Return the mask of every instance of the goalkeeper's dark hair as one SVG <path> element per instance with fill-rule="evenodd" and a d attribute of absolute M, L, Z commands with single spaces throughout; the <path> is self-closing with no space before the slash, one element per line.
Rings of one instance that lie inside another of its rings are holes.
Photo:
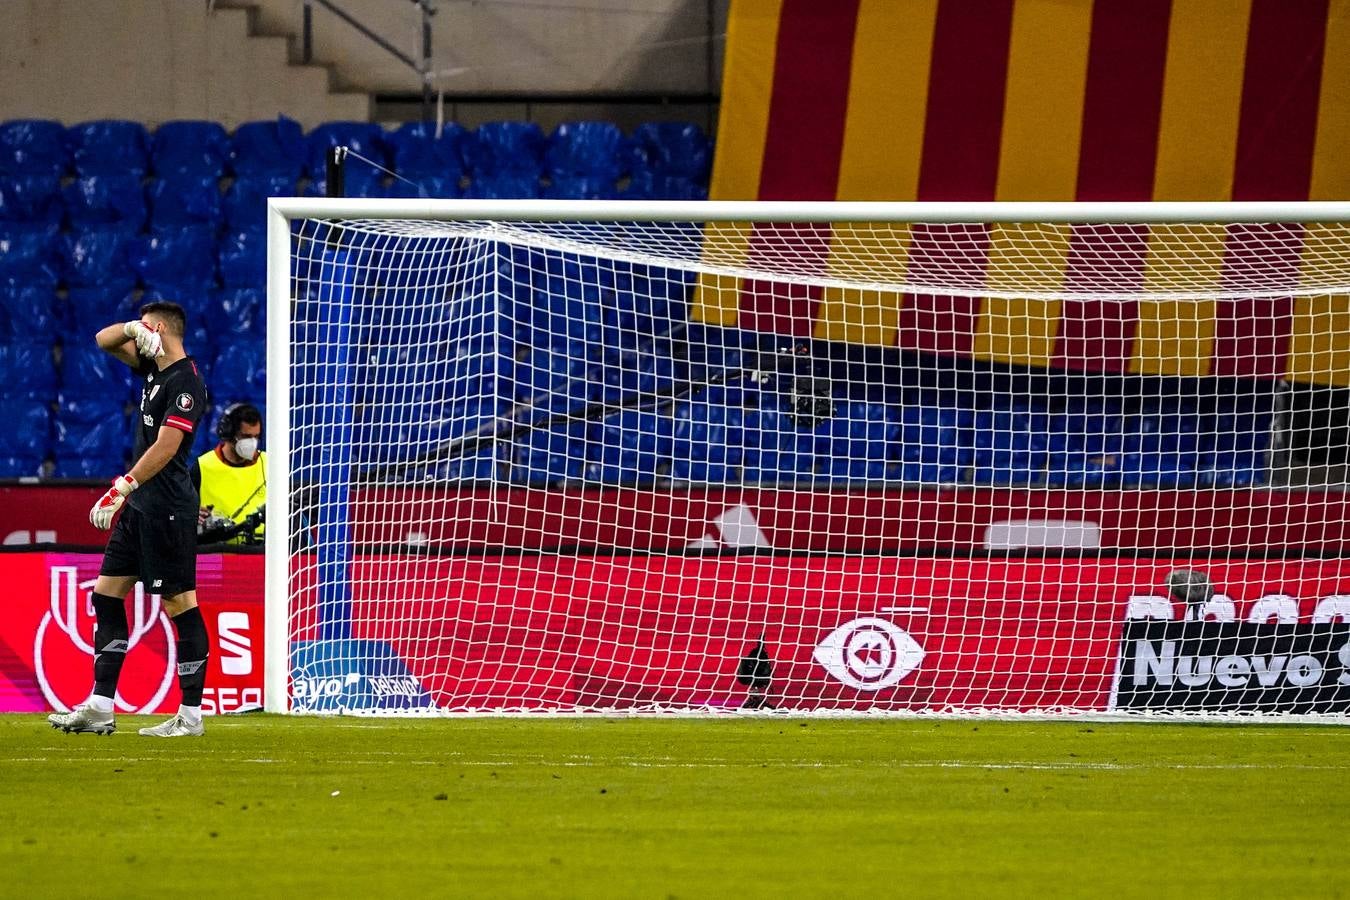
<path fill-rule="evenodd" d="M 142 318 L 151 314 L 159 316 L 166 324 L 170 332 L 179 338 L 183 337 L 186 331 L 186 312 L 179 304 L 168 301 L 155 301 L 143 305 L 138 312 Z"/>

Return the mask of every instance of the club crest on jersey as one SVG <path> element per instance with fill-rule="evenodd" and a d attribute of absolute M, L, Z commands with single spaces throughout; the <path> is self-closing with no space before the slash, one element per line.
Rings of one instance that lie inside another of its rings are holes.
<path fill-rule="evenodd" d="M 192 396 L 188 393 L 181 393 L 176 400 L 176 405 L 179 410 L 186 412 L 191 410 L 194 402 Z"/>

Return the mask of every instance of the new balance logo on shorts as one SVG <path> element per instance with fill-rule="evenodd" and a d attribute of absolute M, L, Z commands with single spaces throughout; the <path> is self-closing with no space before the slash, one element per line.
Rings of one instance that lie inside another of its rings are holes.
<path fill-rule="evenodd" d="M 205 664 L 207 660 L 196 660 L 198 661 L 179 662 L 177 668 L 178 674 L 182 676 L 196 674 Z"/>
<path fill-rule="evenodd" d="M 160 588 L 162 585 L 162 579 L 157 579 L 153 581 L 152 588 Z"/>

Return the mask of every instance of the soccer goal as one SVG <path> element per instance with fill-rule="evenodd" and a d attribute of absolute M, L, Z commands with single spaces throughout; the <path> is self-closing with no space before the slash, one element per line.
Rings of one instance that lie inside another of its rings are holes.
<path fill-rule="evenodd" d="M 272 199 L 270 206 L 268 308 L 267 708 L 300 712 L 784 711 L 798 713 L 1345 715 L 1350 708 L 1350 574 L 1344 481 L 1350 339 L 1350 204 L 830 204 Z"/>

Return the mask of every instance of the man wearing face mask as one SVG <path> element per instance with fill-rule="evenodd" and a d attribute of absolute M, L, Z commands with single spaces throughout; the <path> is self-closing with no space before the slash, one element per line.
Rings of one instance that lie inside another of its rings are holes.
<path fill-rule="evenodd" d="M 248 403 L 235 403 L 226 409 L 217 423 L 215 433 L 218 443 L 212 450 L 200 456 L 192 473 L 199 487 L 201 508 L 198 515 L 199 543 L 217 543 L 252 544 L 261 542 L 264 528 L 261 521 L 266 499 L 265 454 L 257 448 L 263 431 L 260 410 Z"/>

